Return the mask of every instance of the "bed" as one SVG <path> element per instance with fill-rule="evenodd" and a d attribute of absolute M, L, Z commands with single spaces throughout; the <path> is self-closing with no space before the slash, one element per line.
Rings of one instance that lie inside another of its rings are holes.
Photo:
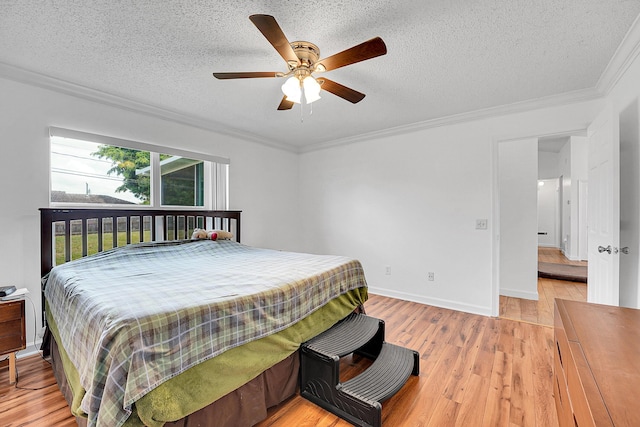
<path fill-rule="evenodd" d="M 279 404 L 296 393 L 299 365 L 298 346 L 362 307 L 368 295 L 361 263 L 347 257 L 311 255 L 255 248 L 241 244 L 240 211 L 127 210 L 98 209 L 41 209 L 41 248 L 44 316 L 47 328 L 44 350 L 51 354 L 55 377 L 80 426 L 190 426 L 251 426 L 267 417 L 267 408 Z M 190 239 L 194 228 L 226 230 L 233 234 L 234 240 Z"/>

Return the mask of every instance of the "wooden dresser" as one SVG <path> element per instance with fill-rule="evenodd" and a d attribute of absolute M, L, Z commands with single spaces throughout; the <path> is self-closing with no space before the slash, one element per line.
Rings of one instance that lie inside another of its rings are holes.
<path fill-rule="evenodd" d="M 554 318 L 556 348 L 554 358 L 554 394 L 560 427 L 617 426 L 640 426 L 640 310 L 556 299 Z"/>
<path fill-rule="evenodd" d="M 20 299 L 14 301 L 0 302 L 0 356 L 9 353 L 9 380 L 11 384 L 16 382 L 16 352 L 26 348 L 25 310 L 25 299 Z"/>

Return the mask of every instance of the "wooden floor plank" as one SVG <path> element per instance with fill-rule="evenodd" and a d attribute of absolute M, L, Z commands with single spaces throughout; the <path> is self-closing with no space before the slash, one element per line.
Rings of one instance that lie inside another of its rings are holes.
<path fill-rule="evenodd" d="M 440 417 L 435 412 L 436 406 L 444 390 L 454 365 L 460 354 L 461 348 L 448 344 L 443 344 L 443 351 L 439 352 L 440 357 L 432 370 L 422 378 L 422 386 L 420 389 L 414 405 L 410 408 L 406 414 L 397 414 L 402 418 L 415 420 L 421 426 L 428 426 L 432 416 Z M 403 425 L 401 423 L 392 425 Z M 398 422 L 402 420 L 398 419 Z"/>
<path fill-rule="evenodd" d="M 538 247 L 538 261 L 543 262 L 561 264 L 573 265 L 578 266 L 586 266 L 588 265 L 587 261 L 576 261 L 570 260 L 564 255 L 560 249 L 552 247 Z"/>
<path fill-rule="evenodd" d="M 510 424 L 521 427 L 535 425 L 535 414 L 533 397 L 533 375 L 531 363 L 531 359 L 528 334 L 524 333 L 525 336 L 518 336 L 514 341 L 514 347 L 512 369 L 511 402 L 510 419 Z M 521 329 L 525 329 L 531 325 L 525 324 Z"/>
<path fill-rule="evenodd" d="M 509 425 L 509 419 L 511 408 L 511 401 L 512 354 L 496 351 L 493 366 L 485 409 L 481 425 L 488 427 L 500 427 Z"/>
<path fill-rule="evenodd" d="M 538 305 L 538 301 L 528 300 L 522 300 L 520 306 L 521 317 L 523 321 L 535 323 L 539 321 Z"/>
<path fill-rule="evenodd" d="M 582 301 L 587 301 L 587 284 L 583 283 L 543 278 L 537 278 L 538 301 L 511 297 L 501 295 L 499 301 L 499 317 L 549 326 L 553 326 L 553 307 L 555 298 Z M 538 261 L 545 262 L 587 266 L 587 261 L 570 261 L 556 248 L 546 248 L 538 247 Z"/>
<path fill-rule="evenodd" d="M 455 423 L 455 427 L 465 427 L 478 425 L 479 421 L 483 419 L 489 390 L 489 377 L 485 377 L 481 375 L 471 374 L 466 388 L 464 397 L 460 402 L 460 408 Z"/>
<path fill-rule="evenodd" d="M 428 424 L 429 427 L 445 427 L 454 426 L 459 412 L 459 404 L 442 396 L 438 400 Z"/>
<path fill-rule="evenodd" d="M 555 405 L 548 398 L 545 384 L 553 381 L 553 349 L 555 344 L 553 328 L 530 328 L 530 346 L 537 351 L 530 352 L 533 379 L 532 386 L 533 399 L 535 408 L 535 425 L 542 427 L 548 425 L 552 425 L 557 419 Z"/>

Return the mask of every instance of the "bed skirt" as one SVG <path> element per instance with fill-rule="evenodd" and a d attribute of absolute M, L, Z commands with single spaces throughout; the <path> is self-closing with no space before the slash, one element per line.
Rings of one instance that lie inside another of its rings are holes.
<path fill-rule="evenodd" d="M 164 426 L 177 427 L 202 426 L 221 427 L 252 426 L 267 418 L 267 409 L 284 401 L 296 393 L 299 367 L 299 353 L 297 351 L 288 357 L 265 371 L 257 377 L 207 406 L 175 422 L 167 422 Z M 51 357 L 54 374 L 58 384 L 67 402 L 71 406 L 73 395 L 65 374 L 55 338 L 51 337 Z M 79 427 L 86 427 L 87 419 L 82 417 L 75 417 Z"/>

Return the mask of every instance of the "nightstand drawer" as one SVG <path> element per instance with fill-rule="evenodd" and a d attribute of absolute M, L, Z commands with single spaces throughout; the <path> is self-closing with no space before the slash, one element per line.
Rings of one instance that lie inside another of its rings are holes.
<path fill-rule="evenodd" d="M 26 348 L 25 310 L 25 300 L 19 300 L 4 302 L 0 302 L 0 355 L 10 353 L 9 358 L 9 383 L 12 384 L 17 381 L 16 358 L 16 352 Z"/>
<path fill-rule="evenodd" d="M 5 302 L 0 305 L 0 323 L 2 323 L 11 320 L 21 319 L 23 315 L 22 305 L 23 301 L 14 301 L 10 302 Z"/>
<path fill-rule="evenodd" d="M 18 333 L 4 336 L 0 336 L 0 353 L 7 353 L 17 351 L 25 348 L 23 339 L 20 328 L 18 329 Z M 3 327 L 6 324 L 2 324 Z"/>
<path fill-rule="evenodd" d="M 0 303 L 0 355 L 24 349 L 26 345 L 24 307 L 24 300 L 15 300 L 17 301 L 4 302 Z"/>
<path fill-rule="evenodd" d="M 14 320 L 8 321 L 0 322 L 0 340 L 1 340 L 10 336 L 22 336 L 22 320 L 23 319 L 19 318 Z M 4 348 L 0 344 L 0 349 Z"/>

